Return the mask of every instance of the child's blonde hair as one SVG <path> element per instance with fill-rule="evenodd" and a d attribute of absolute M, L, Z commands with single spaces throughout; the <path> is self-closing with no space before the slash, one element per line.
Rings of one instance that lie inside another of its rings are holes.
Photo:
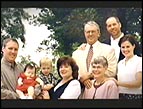
<path fill-rule="evenodd" d="M 41 68 L 42 65 L 48 65 L 52 67 L 52 60 L 47 57 L 43 57 L 40 61 L 39 63 Z"/>

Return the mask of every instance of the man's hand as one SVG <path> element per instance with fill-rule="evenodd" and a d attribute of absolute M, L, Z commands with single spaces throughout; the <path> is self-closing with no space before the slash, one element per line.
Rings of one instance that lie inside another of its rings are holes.
<path fill-rule="evenodd" d="M 90 87 L 91 89 L 92 84 L 91 80 L 94 78 L 92 73 L 89 74 L 89 73 L 85 75 L 82 75 L 80 78 L 81 83 L 83 83 L 85 87 L 89 89 Z"/>
<path fill-rule="evenodd" d="M 89 79 L 89 75 L 85 74 L 87 75 L 82 75 L 80 78 L 81 83 L 82 83 L 86 80 Z"/>
<path fill-rule="evenodd" d="M 83 82 L 84 86 L 88 89 L 91 88 L 92 84 L 92 83 L 90 79 L 88 79 Z"/>
<path fill-rule="evenodd" d="M 78 48 L 78 50 L 85 50 L 86 46 L 86 43 L 82 43 Z"/>

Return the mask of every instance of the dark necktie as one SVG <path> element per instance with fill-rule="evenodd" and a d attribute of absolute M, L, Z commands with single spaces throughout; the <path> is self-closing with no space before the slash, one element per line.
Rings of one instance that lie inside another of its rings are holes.
<path fill-rule="evenodd" d="M 88 53 L 86 61 L 87 65 L 87 71 L 89 71 L 89 68 L 93 54 L 93 48 L 91 44 L 89 51 L 88 52 Z"/>

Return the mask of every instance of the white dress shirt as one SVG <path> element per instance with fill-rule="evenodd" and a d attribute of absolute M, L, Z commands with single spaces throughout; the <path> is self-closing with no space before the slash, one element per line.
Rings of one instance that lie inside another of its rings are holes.
<path fill-rule="evenodd" d="M 115 53 L 117 60 L 119 59 L 120 49 L 119 45 L 118 45 L 120 38 L 121 38 L 125 35 L 122 33 L 118 38 L 114 39 L 111 37 L 110 36 L 111 40 L 111 46 L 115 49 Z"/>

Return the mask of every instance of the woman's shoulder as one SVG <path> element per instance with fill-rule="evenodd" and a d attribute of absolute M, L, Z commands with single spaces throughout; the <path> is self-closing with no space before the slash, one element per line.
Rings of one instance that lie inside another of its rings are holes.
<path fill-rule="evenodd" d="M 118 62 L 118 65 L 124 64 L 125 62 L 125 58 L 124 58 Z"/>
<path fill-rule="evenodd" d="M 140 56 L 135 55 L 134 58 L 134 60 L 137 60 L 142 61 L 142 57 Z"/>
<path fill-rule="evenodd" d="M 108 78 L 107 80 L 106 78 L 105 84 L 110 85 L 118 85 L 115 83 L 116 79 L 114 78 Z"/>
<path fill-rule="evenodd" d="M 72 80 L 68 83 L 74 85 L 79 84 L 80 86 L 80 84 L 79 80 L 75 79 Z"/>

